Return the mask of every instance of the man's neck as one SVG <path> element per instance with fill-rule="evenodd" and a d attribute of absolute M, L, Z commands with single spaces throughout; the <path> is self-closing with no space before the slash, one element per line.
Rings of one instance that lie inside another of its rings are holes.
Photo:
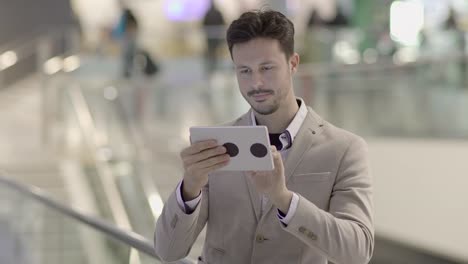
<path fill-rule="evenodd" d="M 299 108 L 296 100 L 294 97 L 294 103 L 288 104 L 288 106 L 283 106 L 274 113 L 269 115 L 262 115 L 256 112 L 254 112 L 257 123 L 257 125 L 262 125 L 267 126 L 269 133 L 281 133 L 285 131 L 294 118 Z"/>

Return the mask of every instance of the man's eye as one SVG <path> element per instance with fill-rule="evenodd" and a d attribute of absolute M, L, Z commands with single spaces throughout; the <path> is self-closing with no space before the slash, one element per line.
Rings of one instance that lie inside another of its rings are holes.
<path fill-rule="evenodd" d="M 248 69 L 243 69 L 239 71 L 241 72 L 239 73 L 244 74 L 248 73 L 251 71 Z"/>
<path fill-rule="evenodd" d="M 264 66 L 263 69 L 265 71 L 271 70 L 273 67 L 271 66 Z"/>

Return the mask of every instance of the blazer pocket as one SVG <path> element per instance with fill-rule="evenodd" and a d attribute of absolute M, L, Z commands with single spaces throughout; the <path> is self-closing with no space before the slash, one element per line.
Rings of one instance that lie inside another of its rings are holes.
<path fill-rule="evenodd" d="M 331 177 L 331 172 L 320 172 L 318 173 L 311 173 L 297 174 L 293 175 L 293 181 L 294 183 L 313 182 L 326 181 L 330 179 Z"/>
<path fill-rule="evenodd" d="M 205 263 L 210 264 L 220 264 L 223 262 L 224 250 L 222 249 L 212 247 L 208 247 L 207 250 L 207 255 L 205 261 Z"/>

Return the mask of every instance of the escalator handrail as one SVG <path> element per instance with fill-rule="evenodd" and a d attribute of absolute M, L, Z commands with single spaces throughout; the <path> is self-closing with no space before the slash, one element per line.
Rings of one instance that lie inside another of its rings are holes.
<path fill-rule="evenodd" d="M 301 64 L 297 74 L 300 77 L 318 77 L 327 76 L 333 74 L 343 74 L 350 73 L 355 74 L 384 73 L 388 73 L 390 71 L 399 71 L 413 68 L 424 65 L 429 65 L 433 64 L 438 65 L 457 61 L 466 63 L 468 60 L 468 55 L 461 52 L 454 52 L 442 57 L 425 57 L 417 59 L 417 60 L 400 64 L 396 64 L 393 60 L 388 60 L 382 61 L 372 64 L 365 64 L 365 63 L 346 65 L 348 64 L 326 63 L 322 62 Z"/>
<path fill-rule="evenodd" d="M 10 189 L 17 191 L 26 196 L 27 196 L 53 210 L 58 212 L 65 216 L 80 222 L 104 234 L 120 241 L 127 245 L 145 253 L 150 256 L 160 260 L 156 254 L 152 243 L 141 235 L 130 231 L 121 229 L 101 219 L 82 213 L 77 210 L 62 203 L 53 198 L 41 189 L 37 187 L 21 183 L 9 177 L 4 176 L 4 174 L 0 173 L 0 184 Z"/>

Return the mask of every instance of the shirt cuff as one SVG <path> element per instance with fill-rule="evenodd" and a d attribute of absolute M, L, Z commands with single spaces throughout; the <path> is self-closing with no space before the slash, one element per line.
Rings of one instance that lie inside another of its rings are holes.
<path fill-rule="evenodd" d="M 286 215 L 278 209 L 277 210 L 277 215 L 279 219 L 283 224 L 288 225 L 295 213 L 296 212 L 299 200 L 299 196 L 295 193 L 294 192 L 290 203 L 289 209 Z"/>
<path fill-rule="evenodd" d="M 178 184 L 176 193 L 177 199 L 178 204 L 180 208 L 184 213 L 189 214 L 193 212 L 195 210 L 199 203 L 202 195 L 200 191 L 200 193 L 195 199 L 188 201 L 184 201 L 182 194 L 182 187 L 183 181 L 182 181 Z"/>

